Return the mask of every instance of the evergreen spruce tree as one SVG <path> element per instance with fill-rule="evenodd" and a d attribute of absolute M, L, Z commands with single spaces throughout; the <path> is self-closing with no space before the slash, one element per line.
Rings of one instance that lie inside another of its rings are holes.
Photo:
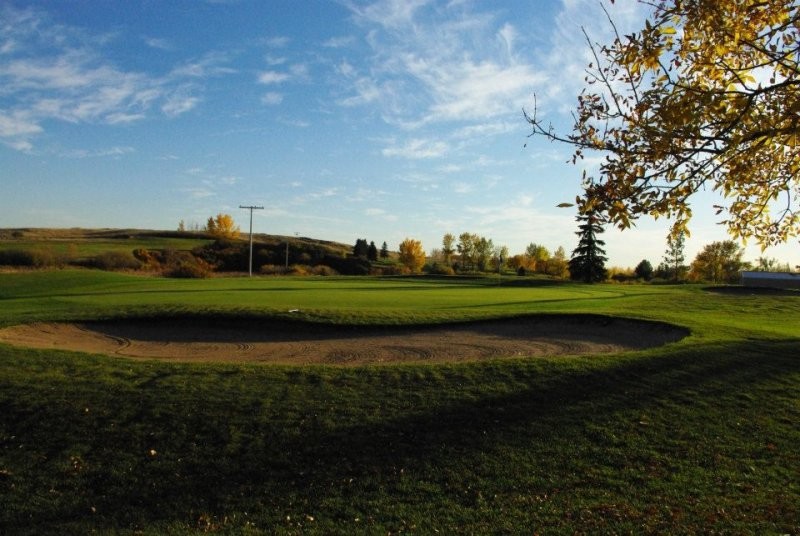
<path fill-rule="evenodd" d="M 599 282 L 605 280 L 606 276 L 605 261 L 606 263 L 605 251 L 601 248 L 606 243 L 596 237 L 604 231 L 599 218 L 595 213 L 579 214 L 576 220 L 580 222 L 579 229 L 576 233 L 580 239 L 577 247 L 573 252 L 569 265 L 570 277 L 574 280 L 581 280 L 587 283 Z"/>
<path fill-rule="evenodd" d="M 367 255 L 368 260 L 373 261 L 377 261 L 378 257 L 378 250 L 373 240 L 369 244 Z"/>
<path fill-rule="evenodd" d="M 357 240 L 353 248 L 353 255 L 357 257 L 367 258 L 368 254 L 369 247 L 366 239 L 357 239 Z"/>
<path fill-rule="evenodd" d="M 389 257 L 388 244 L 384 241 L 380 250 L 380 258 L 385 259 Z"/>

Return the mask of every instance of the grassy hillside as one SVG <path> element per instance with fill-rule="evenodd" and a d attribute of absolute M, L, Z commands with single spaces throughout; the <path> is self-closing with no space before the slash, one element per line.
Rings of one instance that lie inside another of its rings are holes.
<path fill-rule="evenodd" d="M 48 249 L 57 254 L 74 255 L 78 258 L 84 258 L 108 251 L 122 251 L 129 252 L 135 249 L 161 249 L 190 250 L 199 245 L 210 243 L 212 239 L 204 234 L 124 229 L 63 229 L 26 228 L 22 229 L 0 229 L 0 249 Z"/>
<path fill-rule="evenodd" d="M 168 274 L 181 264 L 202 265 L 197 274 L 205 275 L 214 269 L 227 272 L 248 270 L 249 236 L 242 235 L 239 239 L 216 242 L 214 237 L 204 232 L 139 230 L 135 229 L 68 229 L 21 228 L 17 229 L 0 229 L 0 266 L 39 267 L 87 266 L 111 270 L 136 270 Z M 288 242 L 289 263 L 294 264 L 318 263 L 328 259 L 331 264 L 352 252 L 352 246 L 334 242 L 303 237 L 288 237 L 255 233 L 253 246 L 255 269 L 265 264 L 285 265 Z"/>
<path fill-rule="evenodd" d="M 502 360 L 462 365 L 341 368 L 169 364 L 63 352 L 0 347 L 0 534 L 110 533 L 183 534 L 206 531 L 231 534 L 476 533 L 690 533 L 783 534 L 800 532 L 800 327 L 798 293 L 756 294 L 711 291 L 705 288 L 558 284 L 523 286 L 516 279 L 310 278 L 167 280 L 89 271 L 0 274 L 0 325 L 32 321 L 156 314 L 248 314 L 336 323 L 428 323 L 538 313 L 598 313 L 661 320 L 687 326 L 692 335 L 667 347 L 615 355 Z"/>

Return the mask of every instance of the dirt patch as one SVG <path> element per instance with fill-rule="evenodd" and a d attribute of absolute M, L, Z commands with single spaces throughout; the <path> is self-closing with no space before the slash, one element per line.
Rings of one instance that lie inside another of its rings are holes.
<path fill-rule="evenodd" d="M 494 358 L 597 354 L 652 347 L 679 340 L 688 334 L 688 330 L 662 323 L 593 316 L 532 316 L 520 318 L 431 326 L 340 326 L 261 320 L 221 320 L 174 318 L 145 321 L 90 322 L 81 324 L 37 323 L 0 329 L 0 342 L 36 348 L 55 348 L 136 358 L 151 358 L 182 361 L 249 362 L 302 365 L 309 364 L 360 365 L 366 364 L 414 362 L 433 363 L 480 360 Z"/>

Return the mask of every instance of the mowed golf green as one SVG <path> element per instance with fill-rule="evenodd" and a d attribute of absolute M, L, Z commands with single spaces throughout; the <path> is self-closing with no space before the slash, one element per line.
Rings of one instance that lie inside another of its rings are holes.
<path fill-rule="evenodd" d="M 158 316 L 252 316 L 334 324 L 431 324 L 537 314 L 593 314 L 669 322 L 687 328 L 691 335 L 667 346 L 618 354 L 496 359 L 479 363 L 356 367 L 296 367 L 243 364 L 181 364 L 0 345 L 0 534 L 128 533 L 338 533 L 687 533 L 784 534 L 800 532 L 800 296 L 797 292 L 751 292 L 695 286 L 583 285 L 514 278 L 231 278 L 176 280 L 83 270 L 0 273 L 0 327 L 22 323 Z"/>

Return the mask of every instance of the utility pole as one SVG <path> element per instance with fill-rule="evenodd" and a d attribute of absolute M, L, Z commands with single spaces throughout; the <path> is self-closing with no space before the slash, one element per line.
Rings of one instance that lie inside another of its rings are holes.
<path fill-rule="evenodd" d="M 253 234 L 252 230 L 253 214 L 253 210 L 260 209 L 264 209 L 264 206 L 253 206 L 255 205 L 248 206 L 244 206 L 240 205 L 239 208 L 244 209 L 250 209 L 250 227 L 249 250 L 249 276 L 252 277 L 252 270 L 253 248 Z"/>

